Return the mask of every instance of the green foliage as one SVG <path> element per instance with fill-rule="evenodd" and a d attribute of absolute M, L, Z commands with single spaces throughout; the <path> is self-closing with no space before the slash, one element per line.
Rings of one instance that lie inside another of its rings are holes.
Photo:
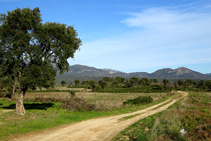
<path fill-rule="evenodd" d="M 142 78 L 140 82 L 139 83 L 144 86 L 149 86 L 150 84 L 150 80 L 147 78 Z"/>
<path fill-rule="evenodd" d="M 152 89 L 157 90 L 164 90 L 163 86 L 159 85 L 152 85 Z"/>
<path fill-rule="evenodd" d="M 198 89 L 199 88 L 205 89 L 206 88 L 205 83 L 205 81 L 204 80 L 200 80 L 197 85 Z"/>
<path fill-rule="evenodd" d="M 184 84 L 184 80 L 178 80 L 178 84 L 179 86 L 183 86 Z"/>
<path fill-rule="evenodd" d="M 83 81 L 82 80 L 81 85 L 88 85 L 88 81 Z"/>
<path fill-rule="evenodd" d="M 154 83 L 158 83 L 158 80 L 157 79 L 153 79 L 152 82 Z"/>
<path fill-rule="evenodd" d="M 130 80 L 133 80 L 135 85 L 138 83 L 139 78 L 137 77 L 131 77 Z"/>
<path fill-rule="evenodd" d="M 103 89 L 98 90 L 97 92 L 101 92 L 102 94 L 102 92 L 117 93 L 154 93 L 165 92 L 169 92 L 174 89 L 172 89 L 172 88 L 164 90 L 163 87 L 158 85 L 159 86 L 154 85 L 156 86 L 153 85 L 152 86 L 148 86 L 134 87 L 118 86 L 109 86 L 108 88 L 108 86 Z"/>
<path fill-rule="evenodd" d="M 117 84 L 121 83 L 124 83 L 125 79 L 125 78 L 118 76 L 114 79 L 119 83 Z"/>
<path fill-rule="evenodd" d="M 1 76 L 10 76 L 14 80 L 18 77 L 18 81 L 21 86 L 21 90 L 25 91 L 29 88 L 35 87 L 36 86 L 40 87 L 42 86 L 47 88 L 52 87 L 55 83 L 56 69 L 60 71 L 61 75 L 65 71 L 69 69 L 69 65 L 67 61 L 68 58 L 73 58 L 76 50 L 78 50 L 81 44 L 81 40 L 77 36 L 76 30 L 72 26 L 68 26 L 64 24 L 54 23 L 47 22 L 47 23 L 42 24 L 41 14 L 39 8 L 35 8 L 32 10 L 29 8 L 24 8 L 22 9 L 18 8 L 12 11 L 8 11 L 7 15 L 2 13 L 0 19 L 1 20 L 0 31 L 0 68 Z"/>
<path fill-rule="evenodd" d="M 112 82 L 114 79 L 115 78 L 109 77 L 104 77 L 103 76 L 102 81 L 108 82 Z"/>
<path fill-rule="evenodd" d="M 61 85 L 63 86 L 67 84 L 66 83 L 63 79 L 63 81 L 61 81 Z"/>
<path fill-rule="evenodd" d="M 123 105 L 130 104 L 147 104 L 153 102 L 153 98 L 150 96 L 140 96 L 134 99 L 130 99 L 124 102 L 123 101 Z"/>
<path fill-rule="evenodd" d="M 167 79 L 163 79 L 163 81 L 162 81 L 165 87 L 166 87 L 169 82 L 169 80 Z"/>
<path fill-rule="evenodd" d="M 74 82 L 76 86 L 80 84 L 80 81 L 78 80 L 74 80 Z"/>
<path fill-rule="evenodd" d="M 89 84 L 93 90 L 96 86 L 96 84 L 95 80 L 91 80 L 90 79 Z"/>
<path fill-rule="evenodd" d="M 211 90 L 211 80 L 207 80 L 205 84 L 208 89 Z"/>
<path fill-rule="evenodd" d="M 101 80 L 100 82 L 99 80 L 99 84 L 103 90 L 107 85 L 107 82 Z"/>

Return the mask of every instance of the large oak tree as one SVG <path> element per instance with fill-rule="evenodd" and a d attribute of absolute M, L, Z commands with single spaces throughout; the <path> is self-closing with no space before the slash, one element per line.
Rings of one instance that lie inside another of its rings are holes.
<path fill-rule="evenodd" d="M 17 8 L 17 9 L 7 12 L 7 14 L 0 14 L 0 65 L 1 77 L 6 76 L 12 78 L 14 82 L 17 80 L 20 85 L 20 91 L 16 100 L 16 113 L 23 115 L 26 113 L 23 103 L 23 99 L 27 89 L 37 86 L 52 86 L 52 77 L 54 80 L 57 71 L 59 71 L 61 74 L 69 69 L 69 65 L 67 61 L 68 58 L 73 58 L 75 53 L 79 48 L 81 44 L 81 40 L 77 37 L 77 33 L 73 26 L 68 26 L 65 24 L 46 22 L 48 23 L 42 23 L 41 14 L 39 8 L 29 9 L 31 8 L 22 8 L 24 9 Z"/>

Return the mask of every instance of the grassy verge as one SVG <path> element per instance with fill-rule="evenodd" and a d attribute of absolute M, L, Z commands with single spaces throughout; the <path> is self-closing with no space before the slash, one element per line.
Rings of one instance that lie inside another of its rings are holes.
<path fill-rule="evenodd" d="M 8 140 L 20 134 L 24 134 L 30 132 L 36 131 L 43 130 L 65 124 L 70 124 L 75 122 L 79 122 L 85 120 L 95 118 L 108 116 L 121 114 L 124 113 L 128 113 L 146 108 L 148 107 L 164 101 L 170 98 L 166 96 L 165 98 L 156 101 L 147 105 L 136 105 L 128 107 L 122 107 L 118 109 L 111 109 L 106 111 L 71 111 L 65 110 L 60 108 L 60 103 L 58 102 L 51 102 L 47 103 L 39 102 L 24 102 L 25 107 L 27 112 L 27 114 L 23 116 L 15 115 L 17 114 L 12 114 L 12 111 L 3 113 L 0 114 L 0 140 Z M 2 99 L 0 99 L 0 111 L 3 110 L 14 109 L 15 107 L 15 102 L 10 102 L 6 100 Z"/>
<path fill-rule="evenodd" d="M 187 97 L 170 106 L 167 110 L 162 112 L 143 119 L 135 123 L 126 129 L 116 136 L 113 140 L 147 140 L 151 141 L 158 140 L 176 140 L 180 141 L 191 140 L 211 140 L 211 93 L 207 93 L 191 92 Z M 180 132 L 183 128 L 186 132 L 183 136 Z"/>

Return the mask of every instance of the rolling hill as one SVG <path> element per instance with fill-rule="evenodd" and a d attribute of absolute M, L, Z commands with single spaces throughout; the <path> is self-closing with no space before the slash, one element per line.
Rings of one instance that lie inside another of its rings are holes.
<path fill-rule="evenodd" d="M 137 72 L 127 73 L 115 70 L 109 69 L 100 69 L 93 67 L 82 65 L 72 65 L 74 66 L 70 66 L 70 70 L 62 75 L 59 75 L 59 74 L 56 76 L 58 85 L 62 80 L 65 80 L 69 85 L 69 83 L 74 81 L 74 80 L 78 79 L 81 81 L 83 81 L 93 79 L 97 81 L 106 76 L 110 77 L 114 77 L 119 76 L 126 78 L 134 77 L 145 78 L 150 78 L 148 79 L 157 78 L 158 80 L 167 79 L 171 80 L 186 79 L 192 79 L 197 80 L 204 79 L 206 80 L 211 79 L 211 73 L 210 75 L 206 74 L 203 74 L 199 72 L 194 71 L 184 67 L 181 67 L 176 69 L 166 68 L 160 69 L 152 73 L 142 72 Z"/>

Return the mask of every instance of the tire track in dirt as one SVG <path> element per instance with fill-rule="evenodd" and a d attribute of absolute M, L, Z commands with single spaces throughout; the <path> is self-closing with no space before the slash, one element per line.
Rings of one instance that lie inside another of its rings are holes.
<path fill-rule="evenodd" d="M 167 100 L 163 102 L 147 108 L 142 110 L 141 110 L 131 113 L 114 116 L 107 117 L 88 120 L 73 124 L 43 131 L 36 133 L 29 134 L 23 137 L 20 137 L 12 140 L 17 141 L 108 141 L 118 134 L 118 133 L 139 120 L 144 118 L 162 111 L 166 109 L 173 104 L 182 98 L 188 95 L 188 93 L 184 92 L 180 92 L 181 93 L 180 95 L 173 98 Z M 125 120 L 119 120 L 124 117 L 130 116 L 132 115 L 138 115 L 136 116 L 135 117 Z M 170 100 L 171 102 L 163 106 L 160 106 L 165 103 L 169 102 Z"/>

